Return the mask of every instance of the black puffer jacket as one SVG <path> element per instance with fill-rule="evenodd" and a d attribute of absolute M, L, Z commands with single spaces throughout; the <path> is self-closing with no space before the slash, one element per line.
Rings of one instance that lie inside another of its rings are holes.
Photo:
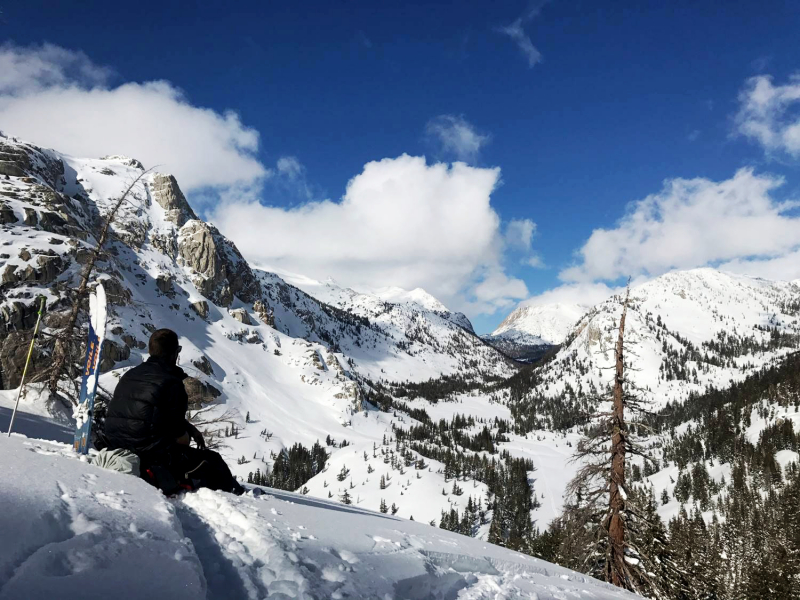
<path fill-rule="evenodd" d="M 141 455 L 155 453 L 171 445 L 187 431 L 185 416 L 188 406 L 188 398 L 183 384 L 186 374 L 177 366 L 169 365 L 151 357 L 144 363 L 130 370 L 122 376 L 109 403 L 105 420 L 104 433 L 109 449 L 123 448 Z"/>

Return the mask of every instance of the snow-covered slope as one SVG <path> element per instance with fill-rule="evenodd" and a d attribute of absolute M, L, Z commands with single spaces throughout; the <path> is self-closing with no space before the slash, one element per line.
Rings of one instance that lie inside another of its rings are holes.
<path fill-rule="evenodd" d="M 243 479 L 258 468 L 268 471 L 276 454 L 298 442 L 307 447 L 331 437 L 329 470 L 307 483 L 312 492 L 326 498 L 330 491 L 340 495 L 348 484 L 361 486 L 364 505 L 377 510 L 381 500 L 399 505 L 398 515 L 431 521 L 452 508 L 463 509 L 470 495 L 444 497 L 440 490 L 448 485 L 441 464 L 433 460 L 410 481 L 378 491 L 379 470 L 372 476 L 366 470 L 382 468 L 391 479 L 398 464 L 362 457 L 392 437 L 393 424 L 409 423 L 403 413 L 381 412 L 364 400 L 371 391 L 368 382 L 421 381 L 450 374 L 482 381 L 486 377 L 502 378 L 514 372 L 504 357 L 473 334 L 454 313 L 426 308 L 433 300 L 416 293 L 413 300 L 394 303 L 332 285 L 323 286 L 312 296 L 274 274 L 251 268 L 228 239 L 196 217 L 171 175 L 145 174 L 134 186 L 112 227 L 111 237 L 97 265 L 97 278 L 103 282 L 110 301 L 107 343 L 104 347 L 102 390 L 111 394 L 122 371 L 146 358 L 146 341 L 154 328 L 168 326 L 181 336 L 181 364 L 191 376 L 195 407 L 207 407 L 202 426 Z M 0 138 L 0 176 L 1 271 L 5 290 L 0 312 L 6 334 L 0 341 L 0 364 L 5 388 L 17 385 L 35 317 L 34 299 L 40 292 L 48 298 L 44 343 L 34 354 L 33 381 L 47 374 L 53 334 L 63 325 L 71 303 L 69 296 L 98 236 L 102 217 L 143 170 L 139 163 L 129 158 L 79 159 Z M 331 485 L 338 470 L 346 464 L 353 474 L 347 481 Z M 235 425 L 239 434 L 226 437 Z M 471 496 L 484 494 L 479 485 Z"/>
<path fill-rule="evenodd" d="M 0 469 L 4 474 L 0 488 L 0 532 L 0 600 L 68 598 L 129 600 L 145 598 L 232 600 L 309 598 L 393 598 L 415 600 L 434 598 L 491 599 L 504 598 L 621 599 L 635 596 L 566 569 L 521 554 L 420 523 L 305 496 L 272 490 L 257 499 L 204 490 L 169 500 L 137 477 L 107 471 L 77 459 L 69 446 L 17 437 L 0 437 Z"/>
<path fill-rule="evenodd" d="M 352 344 L 342 351 L 356 361 L 356 368 L 374 380 L 403 381 L 407 380 L 420 381 L 458 372 L 467 375 L 471 372 L 494 376 L 509 376 L 513 371 L 497 351 L 475 335 L 471 324 L 465 315 L 449 311 L 439 301 L 420 289 L 409 292 L 396 288 L 383 291 L 384 295 L 364 293 L 341 287 L 331 280 L 324 283 L 301 276 L 284 274 L 280 278 L 275 274 L 257 271 L 265 288 L 269 290 L 277 285 L 290 284 L 320 303 L 337 310 L 341 314 L 367 324 L 378 337 L 357 347 Z M 297 301 L 288 302 L 287 312 L 297 313 Z M 348 342 L 345 336 L 335 335 L 335 346 Z M 306 331 L 287 329 L 293 335 L 308 337 Z M 280 294 L 274 294 L 274 304 L 280 300 Z"/>
<path fill-rule="evenodd" d="M 394 286 L 379 288 L 374 291 L 374 295 L 388 302 L 397 304 L 406 303 L 404 304 L 413 303 L 432 311 L 443 312 L 449 312 L 446 306 L 437 299 L 421 288 L 416 288 L 410 291 Z"/>
<path fill-rule="evenodd" d="M 701 392 L 708 386 L 725 387 L 798 346 L 800 339 L 800 287 L 792 283 L 771 281 L 704 268 L 669 273 L 632 289 L 626 327 L 629 373 L 628 377 L 657 408 L 669 401 L 683 401 L 692 392 Z M 592 395 L 603 390 L 609 381 L 608 369 L 613 363 L 613 348 L 622 307 L 621 299 L 616 296 L 591 309 L 578 323 L 555 358 L 543 368 L 542 382 L 533 392 L 547 397 Z"/>
<path fill-rule="evenodd" d="M 556 345 L 562 343 L 575 325 L 590 307 L 577 304 L 554 303 L 542 305 L 521 305 L 511 313 L 506 318 L 490 336 L 525 345 Z"/>
<path fill-rule="evenodd" d="M 693 394 L 700 394 L 710 386 L 723 389 L 800 348 L 800 287 L 796 283 L 771 281 L 707 269 L 697 269 L 666 274 L 631 290 L 631 300 L 626 321 L 626 380 L 629 386 L 656 411 L 670 402 L 684 402 Z M 613 297 L 591 309 L 577 324 L 556 355 L 536 370 L 529 389 L 511 406 L 523 435 L 509 435 L 511 441 L 501 446 L 517 455 L 538 454 L 536 491 L 547 490 L 551 505 L 545 504 L 536 512 L 541 524 L 561 510 L 566 484 L 577 471 L 579 465 L 568 460 L 578 438 L 576 424 L 602 407 L 602 399 L 609 399 L 608 389 L 613 372 L 613 353 L 623 298 Z M 555 464 L 543 465 L 544 453 L 551 457 Z M 554 429 L 563 431 L 563 439 L 553 433 Z"/>

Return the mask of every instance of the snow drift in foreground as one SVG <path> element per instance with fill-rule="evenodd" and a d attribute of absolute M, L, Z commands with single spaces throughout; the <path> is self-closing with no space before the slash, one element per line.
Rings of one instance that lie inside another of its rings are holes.
<path fill-rule="evenodd" d="M 140 479 L 102 469 L 78 460 L 67 445 L 18 437 L 0 438 L 0 532 L 0 599 L 107 598 L 233 599 L 344 598 L 406 599 L 621 599 L 635 596 L 575 572 L 474 539 L 415 522 L 346 505 L 276 490 L 258 498 L 202 490 L 177 499 L 167 499 Z"/>

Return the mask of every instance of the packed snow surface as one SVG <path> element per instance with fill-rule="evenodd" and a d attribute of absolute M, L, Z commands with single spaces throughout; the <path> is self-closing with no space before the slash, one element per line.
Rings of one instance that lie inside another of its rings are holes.
<path fill-rule="evenodd" d="M 170 500 L 138 478 L 101 469 L 78 459 L 67 445 L 17 436 L 0 438 L 0 468 L 4 474 L 0 488 L 0 527 L 3 543 L 0 547 L 0 600 L 69 598 L 122 600 L 144 598 L 277 599 L 301 598 L 454 599 L 623 599 L 635 596 L 593 579 L 537 559 L 420 523 L 351 506 L 272 489 L 258 498 L 203 490 Z M 30 416 L 41 421 L 40 432 L 49 426 L 42 417 Z"/>

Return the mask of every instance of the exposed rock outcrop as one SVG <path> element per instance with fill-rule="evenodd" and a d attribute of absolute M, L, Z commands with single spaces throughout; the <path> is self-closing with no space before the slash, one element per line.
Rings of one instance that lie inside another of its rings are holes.
<path fill-rule="evenodd" d="M 41 213 L 39 220 L 39 226 L 44 230 L 52 233 L 68 235 L 70 233 L 66 230 L 67 220 L 57 213 L 50 211 L 45 211 Z"/>
<path fill-rule="evenodd" d="M 267 305 L 263 300 L 256 300 L 253 306 L 254 310 L 262 322 L 267 325 L 274 328 L 275 326 L 274 312 L 272 308 Z"/>
<path fill-rule="evenodd" d="M 206 375 L 210 376 L 214 376 L 214 371 L 210 361 L 204 354 L 199 360 L 192 361 L 192 364 L 199 370 Z"/>
<path fill-rule="evenodd" d="M 0 318 L 2 321 L 0 328 L 4 331 L 11 331 L 31 329 L 34 327 L 38 314 L 38 306 L 34 303 L 26 304 L 16 301 L 5 305 L 0 308 Z"/>
<path fill-rule="evenodd" d="M 24 210 L 24 217 L 23 221 L 25 225 L 32 226 L 36 226 L 38 223 L 38 217 L 35 209 L 25 207 Z"/>
<path fill-rule="evenodd" d="M 104 287 L 109 304 L 120 306 L 124 306 L 130 303 L 132 295 L 130 290 L 121 282 L 121 276 L 106 275 L 100 278 Z"/>
<path fill-rule="evenodd" d="M 186 200 L 174 176 L 169 174 L 156 173 L 153 176 L 151 187 L 153 197 L 158 204 L 165 210 L 167 220 L 173 223 L 180 229 L 187 221 L 198 219 Z"/>
<path fill-rule="evenodd" d="M 160 292 L 166 295 L 174 295 L 173 281 L 173 277 L 169 275 L 158 275 L 156 279 L 156 286 Z"/>
<path fill-rule="evenodd" d="M 5 204 L 0 204 L 0 224 L 10 224 L 18 222 L 18 220 L 13 210 L 10 205 L 3 203 Z"/>
<path fill-rule="evenodd" d="M 187 377 L 183 382 L 186 391 L 189 399 L 189 409 L 196 410 L 213 401 L 221 395 L 221 391 L 212 385 L 201 381 L 193 377 Z"/>
<path fill-rule="evenodd" d="M 119 344 L 107 338 L 103 343 L 103 347 L 100 365 L 100 370 L 102 374 L 113 369 L 117 363 L 126 360 L 130 357 L 130 348 L 126 345 Z"/>
<path fill-rule="evenodd" d="M 2 275 L 2 284 L 25 283 L 35 283 L 47 284 L 51 283 L 63 272 L 64 272 L 70 264 L 59 256 L 40 255 L 37 259 L 37 268 L 30 264 L 20 268 L 12 264 L 7 265 Z M 28 258 L 22 260 L 30 260 L 30 254 L 26 253 Z"/>
<path fill-rule="evenodd" d="M 50 186 L 55 187 L 64 173 L 64 166 L 61 160 L 53 156 L 47 151 L 28 144 L 19 142 L 13 143 L 8 141 L 4 138 L 0 138 L 0 175 L 7 175 L 13 177 L 38 177 Z"/>
<path fill-rule="evenodd" d="M 203 295 L 210 299 L 217 305 L 227 307 L 232 303 L 234 296 L 238 297 L 245 302 L 254 302 L 258 297 L 260 288 L 249 266 L 233 244 L 221 235 L 215 227 L 198 220 L 190 220 L 181 228 L 178 239 L 179 264 L 191 270 L 193 283 Z"/>
<path fill-rule="evenodd" d="M 123 333 L 120 337 L 127 347 L 132 349 L 135 348 L 141 350 L 147 349 L 147 345 L 145 342 L 138 340 L 135 336 L 128 334 Z"/>
<path fill-rule="evenodd" d="M 258 344 L 264 343 L 258 331 L 251 329 L 242 329 L 237 331 L 231 331 L 226 334 L 227 338 L 241 343 Z"/>
<path fill-rule="evenodd" d="M 241 308 L 230 310 L 230 315 L 236 320 L 246 325 L 251 325 L 252 322 L 248 313 L 245 309 Z"/>
<path fill-rule="evenodd" d="M 209 314 L 209 308 L 208 304 L 205 300 L 201 300 L 190 303 L 190 305 L 193 311 L 199 316 L 203 319 L 207 319 Z"/>

